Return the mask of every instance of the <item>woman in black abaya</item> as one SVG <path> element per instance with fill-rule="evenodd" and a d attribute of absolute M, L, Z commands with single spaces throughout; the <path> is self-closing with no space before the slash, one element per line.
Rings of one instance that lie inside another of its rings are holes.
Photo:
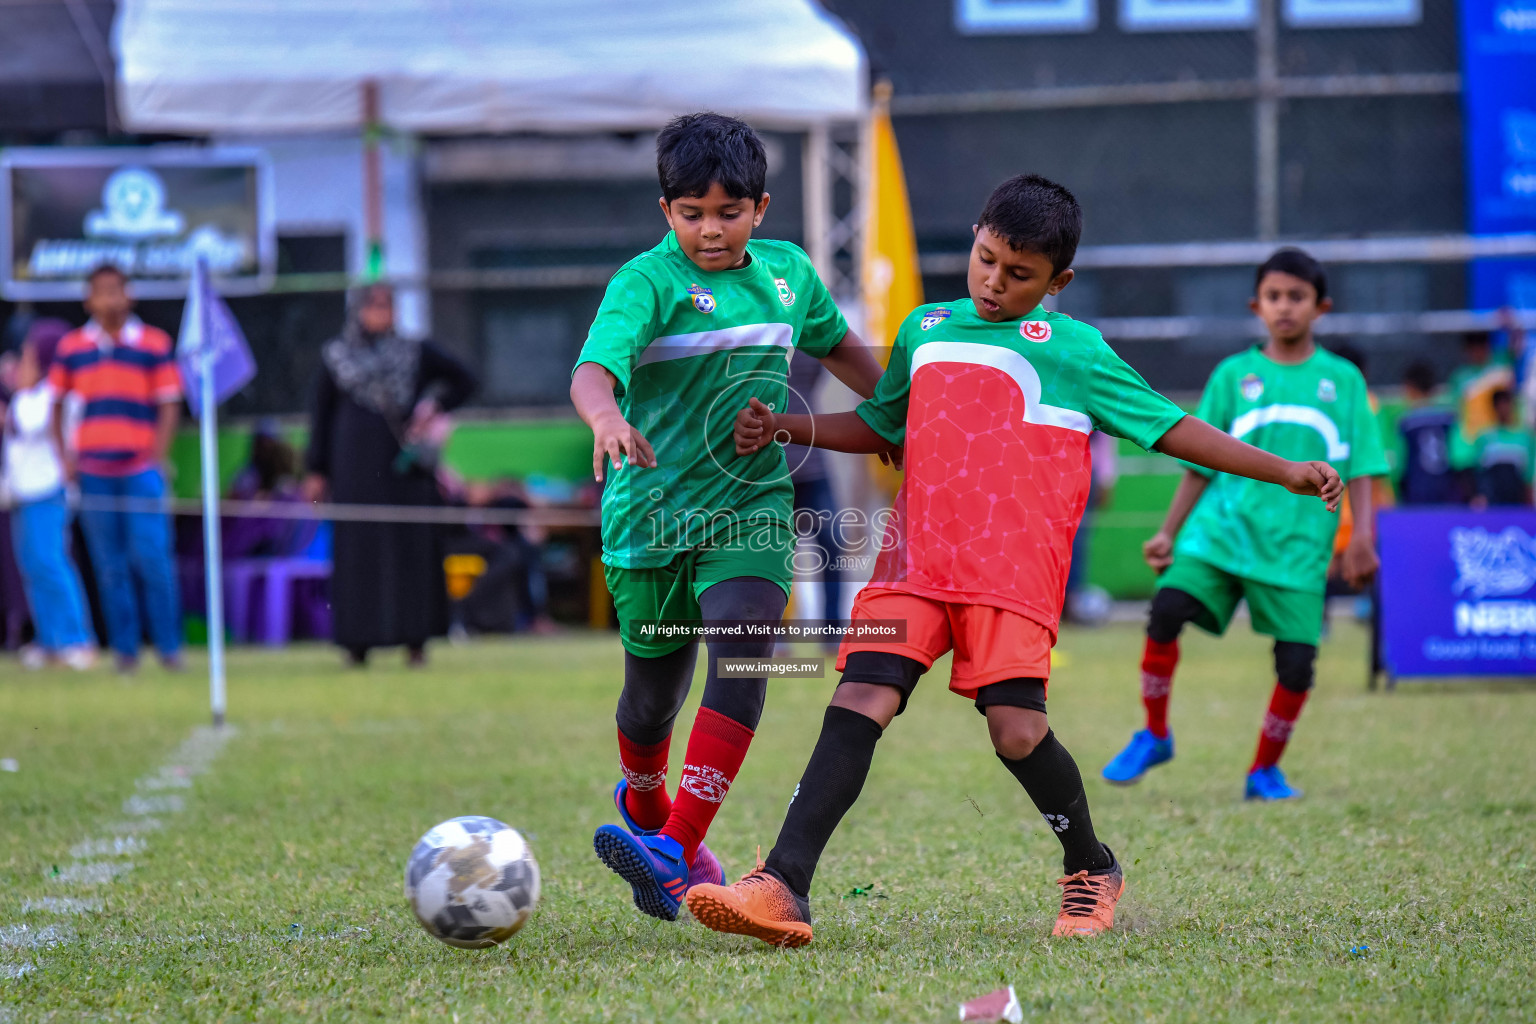
<path fill-rule="evenodd" d="M 439 504 L 430 428 L 436 418 L 466 401 L 476 384 L 468 368 L 432 342 L 405 339 L 395 333 L 393 291 L 373 284 L 349 295 L 347 322 L 340 336 L 325 344 L 313 404 L 304 493 L 311 501 L 421 507 Z M 370 648 L 405 645 L 410 664 L 423 664 L 427 639 L 446 633 L 448 617 L 439 527 L 430 523 L 335 522 L 332 577 L 333 637 L 357 666 L 365 663 Z"/>

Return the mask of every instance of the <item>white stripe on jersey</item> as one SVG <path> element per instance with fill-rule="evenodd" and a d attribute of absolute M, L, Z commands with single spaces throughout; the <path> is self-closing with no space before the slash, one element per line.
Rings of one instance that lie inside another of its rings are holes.
<path fill-rule="evenodd" d="M 937 363 L 958 363 L 991 367 L 1009 376 L 1019 387 L 1025 399 L 1026 409 L 1024 421 L 1031 424 L 1053 426 L 1090 434 L 1093 428 L 1090 418 L 1083 412 L 1041 403 L 1042 384 L 1036 370 L 1022 354 L 1003 347 L 976 343 L 933 340 L 921 343 L 912 355 L 911 376 L 922 366 Z"/>
<path fill-rule="evenodd" d="M 1255 430 L 1268 425 L 1283 423 L 1307 427 L 1319 432 L 1326 444 L 1328 461 L 1339 461 L 1349 458 L 1351 447 L 1349 442 L 1342 441 L 1337 424 L 1322 411 L 1310 406 L 1283 404 L 1274 404 L 1253 409 L 1235 418 L 1230 429 L 1231 436 L 1240 439 Z"/>
<path fill-rule="evenodd" d="M 692 357 L 733 349 L 756 346 L 774 346 L 785 350 L 786 364 L 793 350 L 793 326 L 787 323 L 760 323 L 695 333 L 657 337 L 651 341 L 636 361 L 636 367 L 654 363 Z"/>

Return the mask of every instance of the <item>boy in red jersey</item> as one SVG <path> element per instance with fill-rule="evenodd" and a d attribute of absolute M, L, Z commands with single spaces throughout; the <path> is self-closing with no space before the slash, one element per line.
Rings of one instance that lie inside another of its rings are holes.
<path fill-rule="evenodd" d="M 821 851 L 862 788 L 876 744 L 933 660 L 954 649 L 950 689 L 968 698 L 987 719 L 993 746 L 1063 844 L 1065 873 L 1056 935 L 1092 935 L 1109 928 L 1125 882 L 1118 859 L 1095 836 L 1078 767 L 1050 730 L 1045 711 L 1046 687 L 1074 534 L 1085 506 L 1090 480 L 1089 434 L 1096 428 L 1188 461 L 1262 479 L 1336 503 L 1342 485 L 1326 463 L 1293 463 L 1250 447 L 1189 416 L 1151 389 L 1091 328 L 1039 305 L 1068 285 L 1082 222 L 1077 202 L 1062 186 L 1030 174 L 1011 179 L 994 190 L 976 226 L 968 274 L 969 300 L 919 307 L 906 318 L 875 396 L 850 413 L 815 418 L 775 414 L 756 400 L 737 417 L 737 451 L 746 455 L 771 442 L 794 442 L 847 451 L 877 452 L 905 444 L 907 475 L 871 581 L 853 606 L 854 631 L 839 653 L 843 677 L 768 861 L 733 886 L 697 885 L 686 895 L 691 912 L 708 927 L 790 946 L 810 942 L 809 885 Z M 872 620 L 905 622 L 905 636 L 891 641 L 856 639 L 857 627 Z"/>

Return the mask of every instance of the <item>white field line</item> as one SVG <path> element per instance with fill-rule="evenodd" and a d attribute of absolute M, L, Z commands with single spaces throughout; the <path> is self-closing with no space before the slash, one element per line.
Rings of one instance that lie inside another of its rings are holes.
<path fill-rule="evenodd" d="M 44 912 L 58 914 L 79 914 L 99 912 L 102 908 L 102 901 L 98 899 L 47 896 L 42 898 L 25 901 L 22 906 L 22 913 Z"/>
<path fill-rule="evenodd" d="M 74 862 L 50 870 L 45 876 L 54 884 L 72 886 L 93 886 L 107 883 L 133 869 L 132 861 L 113 859 L 146 852 L 150 845 L 143 835 L 163 828 L 162 816 L 181 812 L 187 803 L 182 795 L 162 791 L 191 789 L 195 779 L 206 771 L 234 731 L 231 726 L 221 728 L 199 727 L 155 771 L 135 781 L 136 793 L 124 800 L 120 812 L 126 817 L 104 827 L 105 834 L 86 838 L 69 850 Z M 40 968 L 37 953 L 72 940 L 76 933 L 65 924 L 44 925 L 18 924 L 0 927 L 0 951 L 24 951 L 33 955 L 29 961 L 0 962 L 0 979 L 16 980 Z M 101 911 L 102 900 L 77 897 L 53 896 L 24 901 L 23 913 L 76 914 Z"/>

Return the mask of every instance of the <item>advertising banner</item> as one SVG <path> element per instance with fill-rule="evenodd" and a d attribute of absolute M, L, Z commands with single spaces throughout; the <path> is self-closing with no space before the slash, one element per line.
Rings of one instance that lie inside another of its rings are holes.
<path fill-rule="evenodd" d="M 1469 218 L 1468 229 L 1474 234 L 1536 233 L 1536 0 L 1460 0 L 1461 50 Z M 1478 260 L 1471 269 L 1472 306 L 1479 309 L 1514 308 L 1536 309 L 1536 259 Z"/>
<path fill-rule="evenodd" d="M 1381 619 L 1383 655 L 1387 670 L 1394 676 L 1536 675 L 1536 510 L 1521 508 L 1481 511 L 1450 507 L 1421 510 L 1384 510 L 1379 516 Z"/>
<path fill-rule="evenodd" d="M 55 300 L 81 297 L 85 275 L 104 262 L 117 265 L 133 278 L 135 294 L 146 299 L 184 296 L 195 264 L 201 257 L 226 293 L 248 294 L 269 288 L 274 269 L 275 245 L 266 158 L 259 150 L 165 147 L 106 149 L 37 148 L 0 150 L 0 294 L 11 300 Z"/>

